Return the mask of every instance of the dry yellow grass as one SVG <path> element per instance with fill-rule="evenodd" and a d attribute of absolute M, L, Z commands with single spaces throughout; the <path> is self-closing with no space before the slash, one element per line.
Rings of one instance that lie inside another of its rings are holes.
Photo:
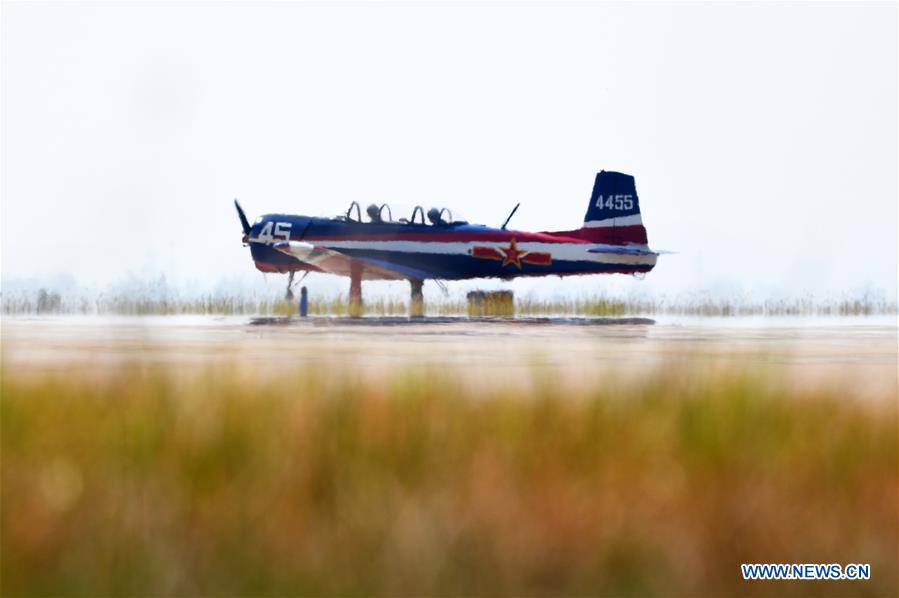
<path fill-rule="evenodd" d="M 893 315 L 897 313 L 897 304 L 876 294 L 835 298 L 796 297 L 779 300 L 752 300 L 725 298 L 699 293 L 695 296 L 664 299 L 637 298 L 610 295 L 601 292 L 567 299 L 540 299 L 527 295 L 515 297 L 514 313 L 523 316 L 571 316 L 594 317 L 646 314 L 692 315 L 697 316 L 852 316 Z M 101 294 L 95 298 L 65 299 L 58 293 L 48 293 L 43 289 L 36 294 L 16 293 L 2 295 L 0 310 L 5 314 L 38 314 L 47 313 L 144 315 L 211 314 L 295 315 L 298 309 L 298 301 L 285 301 L 281 295 L 260 297 L 216 295 L 164 299 L 113 294 Z M 368 297 L 363 306 L 363 315 L 392 316 L 409 315 L 409 305 L 406 297 L 381 297 Z M 310 314 L 343 316 L 349 313 L 348 297 L 344 293 L 325 296 L 311 294 L 308 308 Z M 426 302 L 426 314 L 434 316 L 471 315 L 465 298 L 446 296 Z M 509 306 L 503 305 L 500 310 L 501 315 L 509 315 Z"/>
<path fill-rule="evenodd" d="M 763 371 L 660 370 L 637 382 L 592 384 L 573 394 L 561 392 L 548 375 L 527 392 L 475 391 L 460 382 L 461 371 L 397 370 L 385 386 L 370 387 L 364 379 L 326 377 L 320 369 L 302 368 L 255 381 L 219 365 L 200 365 L 190 373 L 138 362 L 91 372 L 65 370 L 31 376 L 3 369 L 0 405 L 2 440 L 0 567 L 3 595 L 578 595 L 897 594 L 897 427 L 895 400 L 859 402 L 843 389 L 789 396 Z M 871 562 L 872 578 L 869 582 L 742 582 L 738 568 L 741 562 Z"/>

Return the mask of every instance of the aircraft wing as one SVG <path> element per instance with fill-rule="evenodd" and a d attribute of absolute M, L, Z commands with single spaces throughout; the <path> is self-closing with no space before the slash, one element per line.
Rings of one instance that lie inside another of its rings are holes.
<path fill-rule="evenodd" d="M 411 278 L 417 278 L 421 279 L 429 277 L 428 273 L 387 261 L 365 257 L 352 256 L 340 251 L 300 241 L 283 241 L 272 244 L 274 249 L 291 256 L 302 262 L 313 265 L 326 272 L 339 275 L 350 276 L 355 262 L 355 267 L 361 266 L 363 271 L 362 278 L 366 280 L 404 280 Z"/>

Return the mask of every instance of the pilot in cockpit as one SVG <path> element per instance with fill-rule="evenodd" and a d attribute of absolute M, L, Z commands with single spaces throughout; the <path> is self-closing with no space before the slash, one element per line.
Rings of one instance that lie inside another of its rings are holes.
<path fill-rule="evenodd" d="M 427 213 L 428 220 L 434 225 L 444 225 L 449 224 L 443 217 L 443 213 L 446 209 L 430 208 Z"/>
<path fill-rule="evenodd" d="M 370 204 L 366 210 L 368 217 L 369 215 L 370 222 L 374 223 L 378 223 L 382 222 L 381 211 L 381 207 L 375 204 Z"/>

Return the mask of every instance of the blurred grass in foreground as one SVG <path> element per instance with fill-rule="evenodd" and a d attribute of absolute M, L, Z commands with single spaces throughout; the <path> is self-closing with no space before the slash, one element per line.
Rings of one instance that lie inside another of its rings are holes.
<path fill-rule="evenodd" d="M 0 404 L 2 443 L 0 566 L 3 595 L 411 595 L 576 595 L 897 594 L 897 422 L 894 396 L 862 404 L 841 390 L 787 396 L 764 371 L 667 370 L 650 373 L 640 382 L 608 382 L 563 396 L 551 378 L 537 380 L 528 394 L 462 391 L 461 372 L 397 371 L 388 384 L 377 386 L 318 368 L 299 369 L 275 379 L 252 379 L 229 367 L 204 367 L 188 373 L 138 363 L 128 368 L 28 376 L 4 368 Z M 871 582 L 742 582 L 740 562 L 871 563 Z"/>

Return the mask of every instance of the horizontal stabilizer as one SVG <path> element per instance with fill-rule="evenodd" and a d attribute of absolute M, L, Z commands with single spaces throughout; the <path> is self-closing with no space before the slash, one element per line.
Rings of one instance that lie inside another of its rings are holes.
<path fill-rule="evenodd" d="M 586 250 L 590 253 L 605 253 L 629 255 L 658 255 L 659 252 L 651 250 L 646 246 L 634 245 L 610 245 L 603 244 L 599 245 L 596 245 Z"/>

